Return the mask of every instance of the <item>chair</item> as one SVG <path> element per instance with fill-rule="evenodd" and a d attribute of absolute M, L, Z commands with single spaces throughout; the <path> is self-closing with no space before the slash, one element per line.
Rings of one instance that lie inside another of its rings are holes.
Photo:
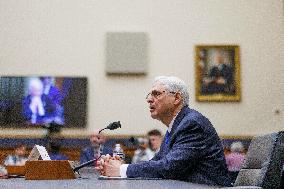
<path fill-rule="evenodd" d="M 282 172 L 282 167 L 284 163 L 284 131 L 280 131 L 280 132 L 268 134 L 266 135 L 253 138 L 249 147 L 245 162 L 243 166 L 238 175 L 233 187 L 229 188 L 236 189 L 240 188 L 244 189 L 248 188 L 276 189 L 280 189 L 281 176 Z"/>

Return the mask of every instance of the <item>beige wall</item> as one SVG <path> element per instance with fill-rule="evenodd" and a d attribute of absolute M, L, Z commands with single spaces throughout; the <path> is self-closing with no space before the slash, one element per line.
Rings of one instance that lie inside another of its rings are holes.
<path fill-rule="evenodd" d="M 284 129 L 284 16 L 283 1 L 277 0 L 211 0 L 179 0 L 175 1 L 167 0 L 105 0 L 101 1 L 91 0 L 0 0 L 0 75 L 42 75 L 69 76 L 88 76 L 89 82 L 88 129 L 83 131 L 73 130 L 64 130 L 68 134 L 82 134 L 97 128 L 102 128 L 112 121 L 121 120 L 123 128 L 114 132 L 116 134 L 142 134 L 154 127 L 166 131 L 160 123 L 151 119 L 145 101 L 145 95 L 150 89 L 152 79 L 158 75 L 175 75 L 180 77 L 188 83 L 190 90 L 190 106 L 202 112 L 209 117 L 220 135 L 255 135 Z M 195 101 L 194 92 L 194 47 L 198 44 L 236 44 L 240 45 L 241 63 L 241 77 L 242 99 L 240 103 L 199 103 Z M 136 31 L 147 32 L 150 40 L 149 59 L 149 73 L 145 76 L 133 76 L 129 77 L 107 76 L 104 70 L 105 33 L 110 31 Z M 36 134 L 40 131 L 22 130 L 3 130 L 1 134 Z M 280 113 L 276 114 L 277 109 Z"/>

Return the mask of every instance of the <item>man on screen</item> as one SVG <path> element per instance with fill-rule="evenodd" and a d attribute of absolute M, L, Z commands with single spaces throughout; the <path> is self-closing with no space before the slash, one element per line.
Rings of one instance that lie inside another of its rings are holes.
<path fill-rule="evenodd" d="M 43 92 L 43 83 L 37 78 L 32 78 L 29 82 L 28 90 L 28 94 L 23 101 L 23 115 L 29 124 L 41 124 L 50 123 L 54 121 L 54 117 L 56 112 L 56 106 L 54 102 L 46 95 Z"/>
<path fill-rule="evenodd" d="M 105 156 L 100 160 L 100 164 L 97 168 L 102 175 L 109 176 L 157 178 L 172 179 L 211 185 L 230 186 L 230 182 L 224 156 L 222 145 L 217 133 L 208 119 L 200 113 L 188 107 L 189 99 L 189 95 L 185 82 L 176 77 L 170 77 L 162 76 L 155 79 L 151 92 L 147 95 L 146 99 L 149 105 L 151 117 L 161 121 L 167 128 L 167 133 L 164 138 L 159 151 L 150 161 L 134 164 L 123 164 L 118 157 L 113 158 L 109 156 Z"/>

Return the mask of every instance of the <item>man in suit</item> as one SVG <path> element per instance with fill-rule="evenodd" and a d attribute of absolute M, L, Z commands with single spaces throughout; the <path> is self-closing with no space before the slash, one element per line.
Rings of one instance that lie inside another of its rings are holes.
<path fill-rule="evenodd" d="M 215 65 L 210 69 L 209 74 L 209 78 L 204 79 L 204 92 L 208 93 L 209 94 L 220 94 L 218 93 L 227 94 L 234 94 L 235 92 L 234 85 L 234 72 L 233 68 L 230 64 L 226 63 L 225 63 L 223 55 L 219 52 L 218 52 L 215 57 L 215 61 L 216 65 Z"/>
<path fill-rule="evenodd" d="M 189 97 L 188 91 L 184 82 L 178 78 L 162 76 L 155 79 L 151 92 L 147 95 L 146 99 L 149 104 L 150 113 L 152 118 L 159 120 L 167 127 L 167 131 L 159 151 L 150 161 L 127 165 L 121 162 L 118 157 L 112 158 L 108 156 L 103 157 L 100 161 L 100 166 L 96 169 L 99 169 L 103 175 L 110 176 L 133 177 L 162 178 L 179 180 L 211 185 L 227 186 L 231 186 L 226 165 L 222 145 L 217 133 L 208 119 L 200 113 L 188 107 Z"/>
<path fill-rule="evenodd" d="M 41 81 L 37 78 L 33 78 L 29 81 L 28 92 L 28 96 L 26 96 L 23 100 L 23 108 L 22 112 L 25 119 L 29 124 L 42 124 L 51 123 L 54 119 L 54 118 L 56 107 L 52 100 L 46 95 L 43 92 L 43 85 Z"/>
<path fill-rule="evenodd" d="M 112 153 L 112 149 L 105 147 L 104 145 L 106 141 L 106 137 L 101 133 L 97 130 L 91 134 L 90 139 L 91 145 L 82 150 L 80 156 L 80 162 L 81 164 L 94 159 L 94 158 L 98 158 L 101 154 L 110 154 Z"/>

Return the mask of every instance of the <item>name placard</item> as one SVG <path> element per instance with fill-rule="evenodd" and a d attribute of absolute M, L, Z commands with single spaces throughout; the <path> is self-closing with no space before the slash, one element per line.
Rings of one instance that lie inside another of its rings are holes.
<path fill-rule="evenodd" d="M 40 156 L 42 160 L 51 160 L 45 147 L 40 145 L 35 145 L 30 154 L 28 158 L 28 161 L 38 160 L 39 158 Z"/>

